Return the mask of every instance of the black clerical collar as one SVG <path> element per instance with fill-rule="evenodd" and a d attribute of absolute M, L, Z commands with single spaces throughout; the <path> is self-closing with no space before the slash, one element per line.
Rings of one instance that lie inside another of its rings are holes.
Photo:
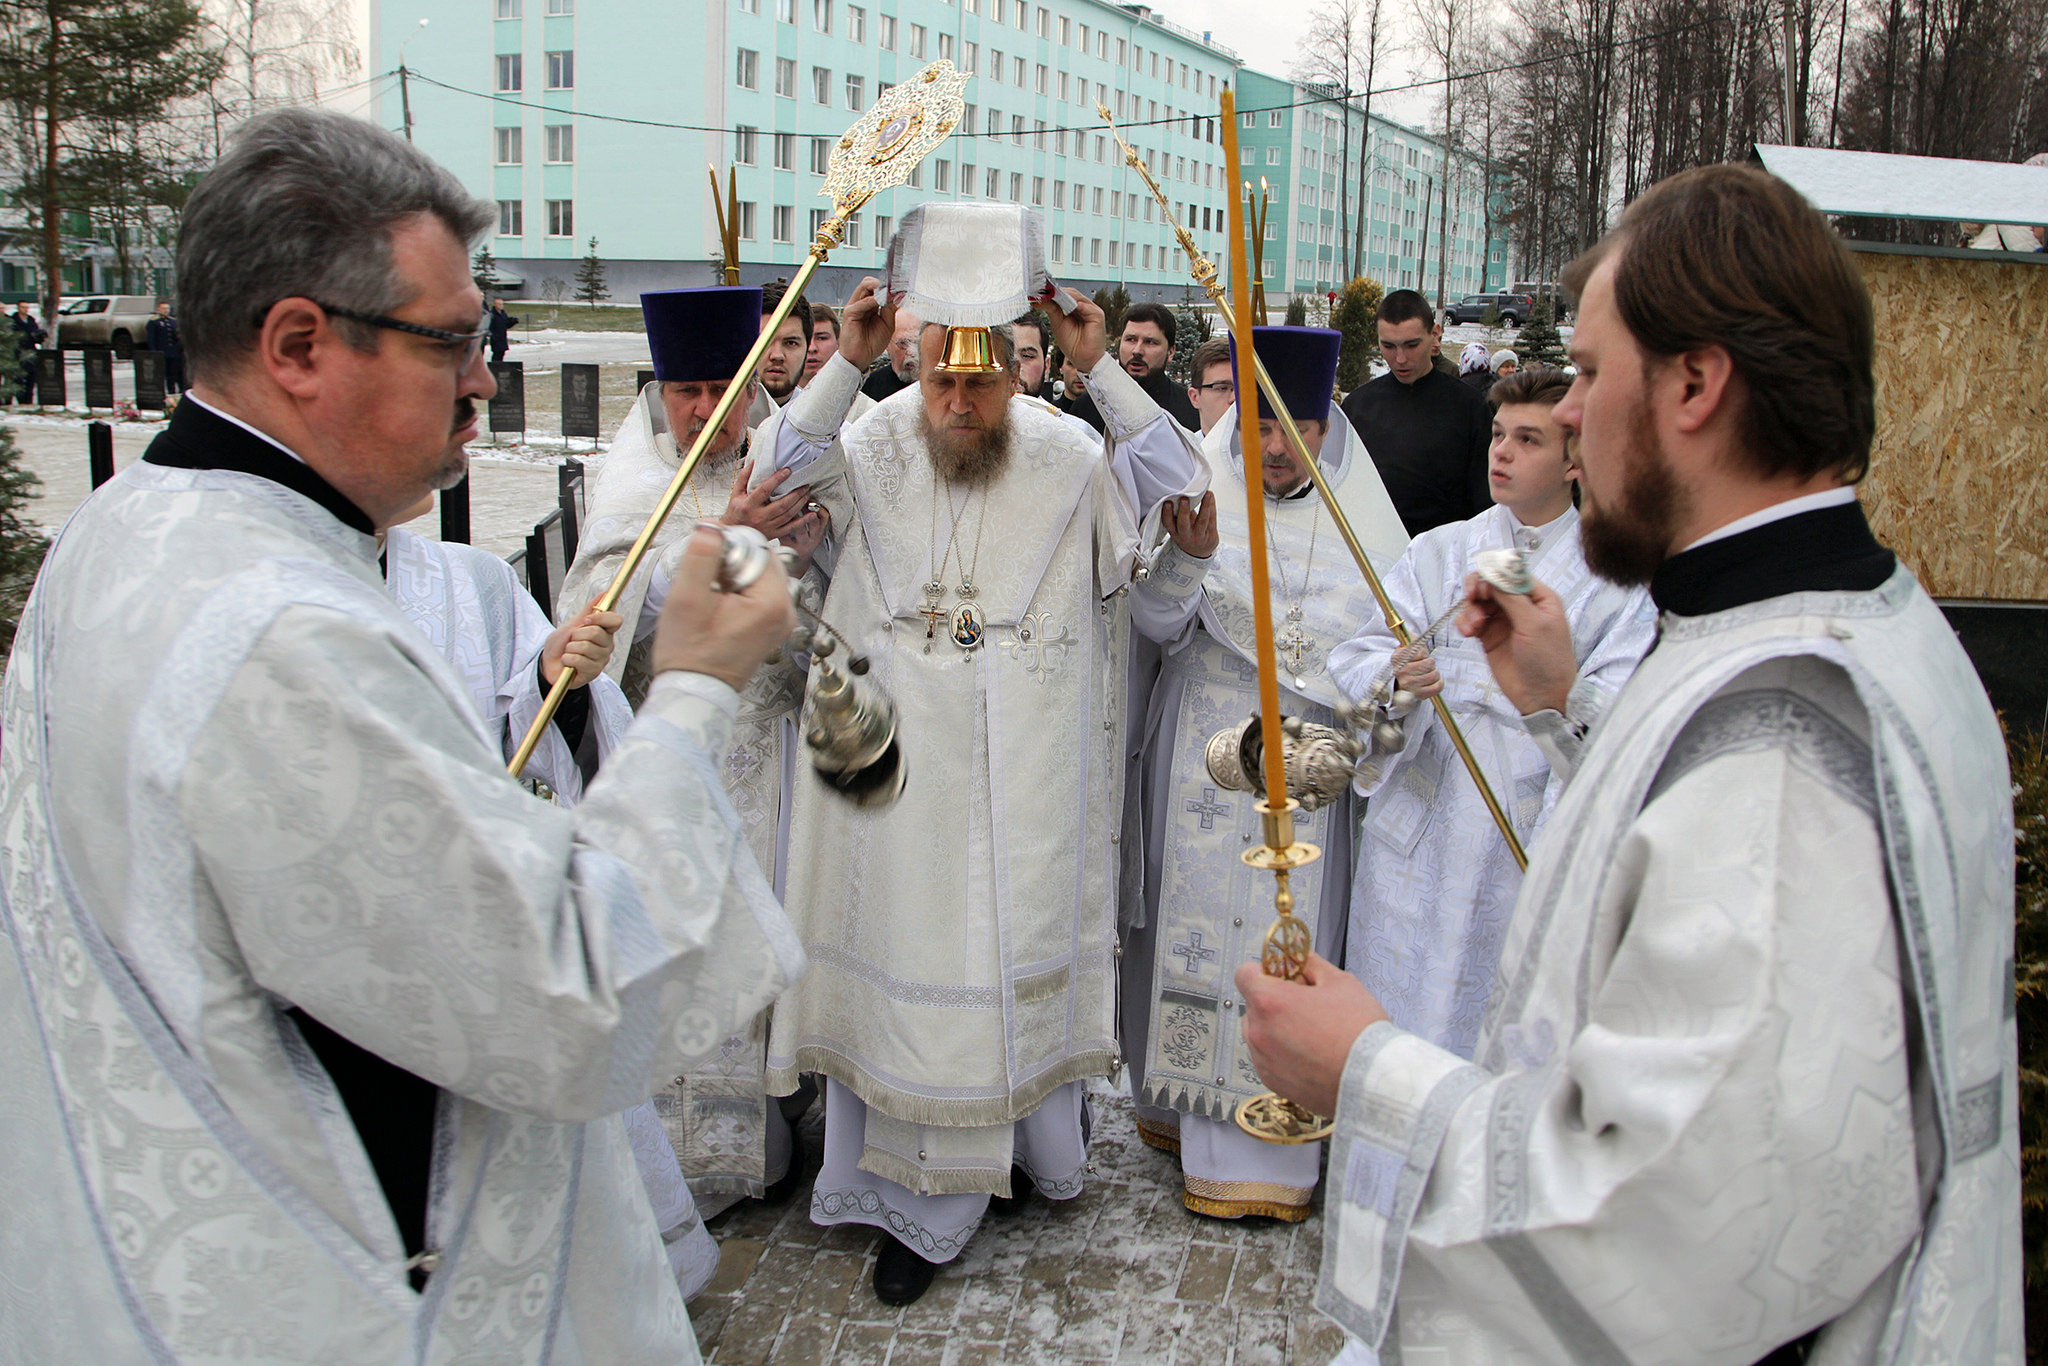
<path fill-rule="evenodd" d="M 1885 584 L 1896 568 L 1895 556 L 1874 538 L 1858 502 L 1818 508 L 1685 550 L 1663 563 L 1652 578 L 1649 591 L 1659 610 L 1689 617 L 1721 612 L 1762 600 L 1802 592 L 1872 591 Z"/>
<path fill-rule="evenodd" d="M 155 438 L 143 457 L 146 462 L 174 468 L 231 470 L 265 478 L 290 489 L 318 504 L 347 526 L 368 535 L 376 530 L 370 518 L 308 465 L 276 445 L 195 401 L 179 403 L 165 431 Z"/>

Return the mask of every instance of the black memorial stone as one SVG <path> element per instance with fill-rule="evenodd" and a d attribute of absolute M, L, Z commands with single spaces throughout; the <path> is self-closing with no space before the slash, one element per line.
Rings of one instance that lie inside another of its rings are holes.
<path fill-rule="evenodd" d="M 508 362 L 492 363 L 489 368 L 498 387 L 488 406 L 489 429 L 492 433 L 517 432 L 523 436 L 526 428 L 524 393 L 523 362 Z"/>
<path fill-rule="evenodd" d="M 1991 701 L 2012 729 L 2039 733 L 2048 727 L 2048 604 L 1978 600 L 1940 600 L 1939 605 L 1971 661 Z"/>
<path fill-rule="evenodd" d="M 561 429 L 564 437 L 583 437 L 595 440 L 600 436 L 599 394 L 599 368 L 597 364 L 566 363 L 561 366 Z"/>
<path fill-rule="evenodd" d="M 86 408 L 111 410 L 114 405 L 113 351 L 109 348 L 89 347 L 82 351 Z"/>
<path fill-rule="evenodd" d="M 40 406 L 63 408 L 67 406 L 66 373 L 62 351 L 45 349 L 37 352 L 37 401 Z"/>
<path fill-rule="evenodd" d="M 165 357 L 160 353 L 148 350 L 137 350 L 132 354 L 137 410 L 162 412 L 165 408 Z"/>

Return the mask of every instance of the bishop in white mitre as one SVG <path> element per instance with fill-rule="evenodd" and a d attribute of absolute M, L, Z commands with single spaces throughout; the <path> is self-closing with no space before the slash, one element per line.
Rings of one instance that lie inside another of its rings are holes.
<path fill-rule="evenodd" d="M 1258 707 L 1257 648 L 1241 423 L 1233 407 L 1201 443 L 1213 490 L 1199 508 L 1169 503 L 1164 518 L 1172 535 L 1131 597 L 1134 627 L 1161 645 L 1163 661 L 1141 732 L 1143 841 L 1123 856 L 1144 866 L 1125 877 L 1144 894 L 1123 933 L 1121 1028 L 1136 1087 L 1138 1129 L 1145 1143 L 1179 1155 L 1186 1207 L 1211 1217 L 1306 1219 L 1319 1174 L 1322 1145 L 1271 1146 L 1242 1132 L 1231 1117 L 1238 1101 L 1263 1090 L 1238 1032 L 1239 1006 L 1231 975 L 1241 963 L 1259 960 L 1274 914 L 1271 876 L 1247 869 L 1240 855 L 1264 837 L 1261 817 L 1229 739 L 1220 775 L 1210 753 L 1215 736 L 1241 730 Z M 1332 650 L 1378 609 L 1331 516 L 1260 393 L 1258 479 L 1264 499 L 1283 709 L 1310 724 L 1335 727 L 1338 695 L 1324 666 Z M 1341 335 L 1325 328 L 1255 327 L 1253 344 L 1364 547 L 1383 570 L 1402 552 L 1408 537 L 1365 450 L 1346 420 L 1330 417 Z M 1347 781 L 1324 793 L 1299 793 L 1298 835 L 1323 849 L 1321 859 L 1293 873 L 1292 890 L 1319 949 L 1340 954 L 1349 903 L 1354 812 Z M 1240 378 L 1239 395 L 1252 393 L 1249 375 Z"/>
<path fill-rule="evenodd" d="M 557 618 L 571 620 L 608 587 L 748 353 L 761 327 L 761 288 L 730 286 L 648 292 L 641 296 L 654 373 L 595 471 L 586 526 L 557 601 Z M 824 577 L 809 561 L 828 523 L 806 487 L 782 488 L 782 477 L 751 484 L 745 476 L 759 444 L 748 413 L 779 411 L 751 379 L 752 404 L 735 403 L 618 601 L 618 611 L 634 627 L 631 647 L 613 655 L 608 671 L 636 704 L 645 694 L 655 628 L 690 530 L 700 521 L 751 525 L 798 552 L 801 591 L 813 606 L 823 598 Z M 789 1121 L 763 1090 L 766 1015 L 727 1038 L 707 1064 L 673 1080 L 655 1100 L 691 1189 L 708 1218 L 742 1197 L 761 1197 L 790 1174 L 794 1147 Z M 746 828 L 749 847 L 778 896 L 783 892 L 790 792 L 797 756 L 795 717 L 803 695 L 804 672 L 784 651 L 760 670 L 744 691 L 724 769 L 725 787 Z"/>
<path fill-rule="evenodd" d="M 2023 1349 L 2017 1055 L 2013 1013 L 2013 831 L 2005 750 L 1991 705 L 1939 608 L 1871 532 L 1854 494 L 1874 437 L 1873 316 L 1857 264 L 1827 222 L 1792 188 L 1757 169 L 1726 165 L 1684 173 L 1655 186 L 1566 278 L 1581 302 L 1571 350 L 1581 373 L 1555 416 L 1579 440 L 1585 558 L 1604 578 L 1648 585 L 1660 610 L 1658 643 L 1583 739 L 1564 603 L 1540 581 L 1528 596 L 1478 584 L 1464 621 L 1566 785 L 1533 856 L 1502 950 L 1500 975 L 1470 1061 L 1390 1021 L 1358 979 L 1316 960 L 1305 984 L 1242 976 L 1259 1071 L 1278 1091 L 1335 1118 L 1319 1305 L 1355 1335 L 1343 1360 L 1489 1366 L 1528 1361 L 1790 1366 L 1800 1363 L 2019 1363 Z"/>
<path fill-rule="evenodd" d="M 1366 801 L 1343 959 L 1402 1028 L 1469 1058 L 1492 991 L 1501 944 L 1523 878 L 1497 825 L 1432 706 L 1417 705 L 1404 719 L 1400 747 L 1368 758 L 1358 786 Z M 1533 367 L 1496 382 L 1488 471 L 1494 506 L 1477 517 L 1423 532 L 1383 580 L 1391 600 L 1416 635 L 1464 599 L 1464 582 L 1482 552 L 1513 550 L 1561 602 L 1571 629 L 1579 673 L 1572 713 L 1589 725 L 1601 715 L 1652 643 L 1655 614 L 1645 589 L 1615 586 L 1588 570 L 1581 550 L 1572 458 L 1551 410 L 1571 381 L 1555 368 Z M 1560 785 L 1517 710 L 1494 682 L 1479 642 L 1458 635 L 1447 620 L 1431 638 L 1402 650 L 1383 618 L 1375 614 L 1331 656 L 1331 676 L 1354 704 L 1390 684 L 1420 701 L 1441 694 L 1525 849 L 1535 842 Z"/>
<path fill-rule="evenodd" d="M 19 1361 L 222 1362 L 232 1359 L 660 1363 L 696 1360 L 695 1339 L 618 1114 L 701 1056 L 802 970 L 801 950 L 752 859 L 717 777 L 740 684 L 791 624 L 781 571 L 741 595 L 711 592 L 719 547 L 708 535 L 684 562 L 648 700 L 574 810 L 538 800 L 513 779 L 462 678 L 384 589 L 373 529 L 461 474 L 477 401 L 491 394 L 466 243 L 491 217 L 450 175 L 381 129 L 326 111 L 287 108 L 251 120 L 187 202 L 179 250 L 195 388 L 145 458 L 93 494 L 56 539 L 25 614 L 0 703 L 0 832 L 10 990 L 0 994 L 0 1086 L 8 1119 L 0 1177 L 10 1236 L 0 1243 L 0 1356 Z"/>
<path fill-rule="evenodd" d="M 797 782 L 788 901 L 813 960 L 809 988 L 777 1005 L 769 1051 L 770 1089 L 786 1093 L 806 1071 L 827 1077 L 826 1154 L 811 1205 L 814 1220 L 874 1224 L 892 1234 L 876 1267 L 876 1289 L 889 1303 L 913 1300 L 965 1245 L 994 1197 L 1021 1198 L 1018 1179 L 1057 1199 L 1079 1194 L 1086 1160 L 1082 1081 L 1115 1067 L 1113 951 L 1127 607 L 1141 524 L 1167 497 L 1200 495 L 1207 471 L 1105 352 L 1100 309 L 1068 296 L 1054 332 L 1113 414 L 1110 452 L 1043 403 L 1012 394 L 1008 337 L 997 327 L 990 370 L 946 366 L 948 326 L 926 324 L 918 380 L 841 433 L 837 420 L 893 326 L 869 282 L 848 305 L 837 355 L 785 411 L 775 467 L 798 470 L 844 533 L 823 613 L 896 706 L 908 788 L 889 806 L 857 805 L 812 774 Z M 1047 292 L 1041 217 L 1017 208 L 925 205 L 891 244 L 891 277 L 921 318 L 995 327 Z"/>
<path fill-rule="evenodd" d="M 401 523 L 380 534 L 386 587 L 405 614 L 435 646 L 468 688 L 471 701 L 508 761 L 513 757 L 563 668 L 577 675 L 521 775 L 544 785 L 565 805 L 574 805 L 606 756 L 623 740 L 633 715 L 617 683 L 604 674 L 620 617 L 589 609 L 557 630 L 502 558 L 468 545 L 442 542 L 410 531 Z M 641 1101 L 623 1112 L 623 1123 L 671 1265 L 686 1301 L 701 1291 L 716 1273 L 720 1255 L 692 1198 L 667 1132 L 651 1101 Z M 403 523 L 432 510 L 431 498 L 400 516 Z"/>

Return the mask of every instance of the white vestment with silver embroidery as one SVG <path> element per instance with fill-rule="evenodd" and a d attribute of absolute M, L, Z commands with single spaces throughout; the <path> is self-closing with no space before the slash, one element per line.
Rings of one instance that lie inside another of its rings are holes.
<path fill-rule="evenodd" d="M 618 1115 L 756 1013 L 803 963 L 715 776 L 730 729 L 731 689 L 699 675 L 665 675 L 575 811 L 535 799 L 509 777 L 461 679 L 383 590 L 373 541 L 298 494 L 254 475 L 137 463 L 100 491 L 67 523 L 31 599 L 6 680 L 0 794 L 11 990 L 0 994 L 1 1198 L 13 1235 L 0 1243 L 0 1283 L 17 1302 L 0 1320 L 0 1357 L 24 1361 L 225 1363 L 250 1357 L 316 1361 L 689 1362 L 698 1352 Z M 397 1226 L 333 1083 L 285 1010 L 290 1004 L 442 1090 L 426 1226 L 432 1276 L 415 1292 Z"/>
<path fill-rule="evenodd" d="M 1499 983 L 1471 1063 L 1387 1022 L 1366 1029 L 1352 1049 L 1339 1096 L 1319 1303 L 1356 1337 L 1346 1362 L 1428 1359 L 1463 1366 L 1546 1360 L 1745 1366 L 1814 1331 L 1808 1363 L 2019 1363 L 2022 1325 L 2016 1046 L 2012 1005 L 2013 829 L 2004 743 L 1980 684 L 1940 612 L 1902 566 L 1874 592 L 1801 592 L 1699 617 L 1662 617 L 1660 640 L 1593 732 L 1535 850 L 1505 942 Z"/>
<path fill-rule="evenodd" d="M 1398 1025 L 1458 1054 L 1470 1055 L 1491 990 L 1501 942 L 1522 879 L 1498 828 L 1432 706 L 1424 704 L 1408 715 L 1404 748 L 1378 761 L 1378 777 L 1360 786 L 1367 800 L 1352 896 L 1345 966 L 1365 982 Z M 1581 672 L 1572 715 L 1590 722 L 1605 708 L 1652 643 L 1656 615 L 1644 589 L 1622 589 L 1590 574 L 1580 549 L 1578 512 L 1570 508 L 1542 529 L 1524 527 L 1510 510 L 1498 505 L 1477 517 L 1425 531 L 1385 578 L 1385 588 L 1416 634 L 1460 599 L 1479 552 L 1513 548 L 1523 551 L 1532 574 L 1562 598 Z M 1544 757 L 1493 680 L 1480 644 L 1446 625 L 1431 643 L 1447 703 L 1525 847 L 1536 841 L 1557 787 Z M 1333 653 L 1331 669 L 1341 691 L 1356 701 L 1388 667 L 1397 641 L 1377 615 Z"/>

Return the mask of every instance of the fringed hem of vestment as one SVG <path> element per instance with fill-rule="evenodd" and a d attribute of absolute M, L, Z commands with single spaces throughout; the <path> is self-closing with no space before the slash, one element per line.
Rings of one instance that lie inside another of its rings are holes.
<path fill-rule="evenodd" d="M 1224 1182 L 1189 1176 L 1184 1178 L 1183 1204 L 1191 1211 L 1216 1218 L 1233 1219 L 1249 1216 L 1265 1216 L 1288 1222 L 1301 1222 L 1310 1215 L 1313 1190 L 1266 1182 Z"/>
<path fill-rule="evenodd" d="M 1004 1097 L 972 1098 L 941 1098 L 908 1093 L 881 1081 L 844 1056 L 815 1045 L 800 1046 L 792 1063 L 766 1069 L 767 1093 L 778 1096 L 793 1094 L 803 1073 L 820 1073 L 848 1087 L 868 1106 L 893 1119 L 912 1124 L 957 1128 L 975 1128 L 1014 1123 L 1035 1111 L 1053 1091 L 1071 1082 L 1110 1076 L 1119 1059 L 1112 1049 L 1089 1050 L 1054 1064 Z"/>
<path fill-rule="evenodd" d="M 1234 1115 L 1238 1101 L 1254 1093 L 1248 1089 L 1241 1095 L 1180 1079 L 1170 1079 L 1160 1081 L 1147 1080 L 1141 1088 L 1138 1098 L 1140 1104 L 1217 1121 L 1230 1121 Z"/>
<path fill-rule="evenodd" d="M 1177 1131 L 1154 1125 L 1143 1119 L 1138 1119 L 1136 1123 L 1139 1136 L 1146 1145 L 1158 1150 L 1177 1156 L 1181 1153 L 1181 1141 Z"/>
<path fill-rule="evenodd" d="M 920 1195 L 986 1194 L 1007 1198 L 1012 1194 L 1009 1168 L 998 1172 L 985 1167 L 940 1168 L 922 1167 L 893 1153 L 872 1147 L 865 1147 L 857 1165 L 860 1171 L 894 1182 Z"/>

